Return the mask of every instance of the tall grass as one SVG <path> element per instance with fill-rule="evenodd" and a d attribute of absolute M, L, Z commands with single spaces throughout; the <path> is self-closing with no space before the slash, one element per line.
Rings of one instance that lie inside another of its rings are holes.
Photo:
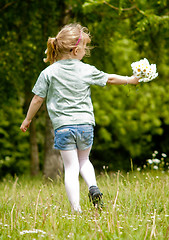
<path fill-rule="evenodd" d="M 66 194 L 64 184 L 62 178 L 55 182 L 50 181 L 46 182 L 43 178 L 32 179 L 24 177 L 13 179 L 9 177 L 3 180 L 0 184 L 0 239 L 63 239 L 73 239 L 82 240 L 88 239 L 92 240 L 101 239 L 135 239 L 139 240 L 150 239 L 169 239 L 169 174 L 159 171 L 155 172 L 136 172 L 124 174 L 120 172 L 108 174 L 104 172 L 97 177 L 98 184 L 102 192 L 105 205 L 102 211 L 95 209 L 88 200 L 88 190 L 83 180 L 80 180 L 81 186 L 81 205 L 83 212 L 79 214 L 72 213 L 70 207 Z"/>

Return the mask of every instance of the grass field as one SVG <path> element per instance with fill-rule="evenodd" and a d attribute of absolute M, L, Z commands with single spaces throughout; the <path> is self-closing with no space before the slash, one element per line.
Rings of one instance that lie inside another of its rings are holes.
<path fill-rule="evenodd" d="M 151 171 L 149 172 L 133 172 L 125 174 L 120 172 L 107 174 L 106 171 L 97 177 L 98 184 L 103 194 L 105 205 L 102 211 L 95 209 L 88 200 L 88 190 L 82 179 L 80 179 L 81 187 L 81 205 L 83 212 L 80 214 L 72 214 L 65 190 L 62 178 L 56 182 L 46 181 L 42 178 L 33 179 L 26 177 L 15 177 L 15 179 L 9 177 L 0 182 L 0 239 L 57 239 L 95 240 L 98 239 L 134 239 L 138 240 L 151 239 L 169 239 L 169 172 Z"/>

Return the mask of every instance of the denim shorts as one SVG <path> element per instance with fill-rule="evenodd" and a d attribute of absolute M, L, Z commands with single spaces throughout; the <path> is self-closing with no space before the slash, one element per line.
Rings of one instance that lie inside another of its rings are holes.
<path fill-rule="evenodd" d="M 92 125 L 88 125 L 84 124 L 86 125 L 71 125 L 63 126 L 55 130 L 54 148 L 56 149 L 63 150 L 71 150 L 75 149 L 84 150 L 90 147 L 93 143 L 94 132 L 94 128 Z"/>

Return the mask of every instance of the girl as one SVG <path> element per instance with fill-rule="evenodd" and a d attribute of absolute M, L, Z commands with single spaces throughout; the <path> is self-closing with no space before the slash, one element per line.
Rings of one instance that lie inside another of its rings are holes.
<path fill-rule="evenodd" d="M 48 39 L 46 52 L 47 58 L 43 60 L 46 62 L 50 62 L 50 65 L 41 72 L 33 89 L 34 96 L 30 104 L 27 115 L 20 128 L 24 133 L 30 125 L 32 119 L 44 101 L 45 97 L 47 97 L 47 108 L 55 133 L 54 147 L 60 150 L 64 165 L 65 173 L 65 186 L 68 197 L 73 210 L 79 212 L 81 211 L 79 195 L 79 172 L 85 181 L 89 189 L 89 196 L 95 206 L 101 203 L 102 194 L 97 186 L 95 174 L 93 166 L 89 159 L 89 156 L 93 141 L 93 127 L 95 124 L 93 109 L 90 93 L 90 85 L 95 85 L 104 86 L 107 84 L 138 84 L 138 79 L 133 76 L 129 77 L 105 73 L 88 64 L 84 64 L 81 60 L 85 55 L 89 55 L 90 51 L 90 47 L 87 46 L 91 41 L 89 33 L 87 29 L 79 24 L 70 24 L 63 27 L 56 37 Z"/>

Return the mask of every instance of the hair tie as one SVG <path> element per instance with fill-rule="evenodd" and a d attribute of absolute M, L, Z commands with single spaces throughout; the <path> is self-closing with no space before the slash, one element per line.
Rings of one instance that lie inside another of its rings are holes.
<path fill-rule="evenodd" d="M 78 45 L 82 38 L 82 31 L 80 31 L 80 35 L 78 40 L 76 44 L 75 43 L 75 47 Z"/>
<path fill-rule="evenodd" d="M 79 38 L 74 47 L 76 47 L 78 45 L 82 38 L 82 31 L 80 31 L 80 35 Z M 70 49 L 70 53 L 72 50 L 74 49 Z"/>

